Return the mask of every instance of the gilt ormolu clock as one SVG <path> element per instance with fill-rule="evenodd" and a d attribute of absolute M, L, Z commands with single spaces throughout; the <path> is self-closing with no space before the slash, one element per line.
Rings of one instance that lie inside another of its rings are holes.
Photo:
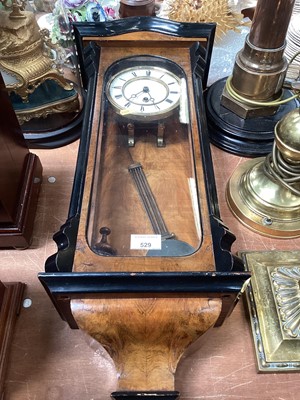
<path fill-rule="evenodd" d="M 74 25 L 84 80 L 89 81 L 88 105 L 85 119 L 68 221 L 55 236 L 59 251 L 47 260 L 46 269 L 39 277 L 61 315 L 73 327 L 85 330 L 105 347 L 114 360 L 119 376 L 118 387 L 111 397 L 134 399 L 176 399 L 180 394 L 174 390 L 174 375 L 178 361 L 186 348 L 212 326 L 220 325 L 233 308 L 248 276 L 240 262 L 229 251 L 235 238 L 220 221 L 203 106 L 201 81 L 206 82 L 214 30 L 214 24 L 186 24 L 148 17 L 136 17 L 108 23 Z"/>

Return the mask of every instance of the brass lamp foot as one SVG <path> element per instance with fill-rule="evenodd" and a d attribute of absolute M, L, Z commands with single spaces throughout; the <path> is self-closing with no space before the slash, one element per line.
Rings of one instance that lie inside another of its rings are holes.
<path fill-rule="evenodd" d="M 245 225 L 251 229 L 264 235 L 273 237 L 290 238 L 300 236 L 300 143 L 299 139 L 300 125 L 300 109 L 295 109 L 286 115 L 275 127 L 275 140 L 272 153 L 266 157 L 246 162 L 236 169 L 228 183 L 226 193 L 227 200 L 229 207 L 235 216 Z"/>
<path fill-rule="evenodd" d="M 291 194 L 288 189 L 284 188 L 279 184 L 270 180 L 264 173 L 264 157 L 258 159 L 250 160 L 244 163 L 235 170 L 228 183 L 226 191 L 226 198 L 229 208 L 238 220 L 252 230 L 266 236 L 282 238 L 291 238 L 300 236 L 300 197 Z"/>

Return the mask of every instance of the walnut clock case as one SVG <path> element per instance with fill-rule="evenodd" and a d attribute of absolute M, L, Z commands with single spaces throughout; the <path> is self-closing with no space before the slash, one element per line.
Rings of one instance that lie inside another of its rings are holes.
<path fill-rule="evenodd" d="M 118 387 L 112 395 L 113 399 L 177 399 L 180 395 L 174 388 L 174 376 L 179 359 L 187 347 L 211 327 L 220 325 L 233 309 L 249 276 L 240 260 L 231 254 L 230 249 L 235 238 L 221 222 L 218 206 L 205 117 L 202 84 L 206 84 L 215 28 L 215 24 L 197 24 L 181 23 L 149 17 L 134 17 L 107 23 L 77 23 L 74 27 L 83 80 L 88 89 L 86 110 L 68 219 L 54 238 L 59 250 L 47 260 L 45 272 L 38 276 L 61 316 L 71 327 L 84 330 L 106 348 L 113 359 L 119 375 Z"/>

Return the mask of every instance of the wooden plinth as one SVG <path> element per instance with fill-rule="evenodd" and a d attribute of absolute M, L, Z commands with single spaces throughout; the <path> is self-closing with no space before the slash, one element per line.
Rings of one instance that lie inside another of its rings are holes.
<path fill-rule="evenodd" d="M 22 297 L 25 286 L 25 284 L 19 282 L 13 283 L 5 283 L 5 284 L 0 281 L 0 398 L 2 398 L 3 392 L 5 375 L 6 371 L 7 363 L 9 355 L 9 349 L 12 339 L 13 331 L 18 314 L 19 314 Z"/>
<path fill-rule="evenodd" d="M 29 247 L 31 241 L 35 215 L 40 187 L 42 180 L 42 167 L 38 157 L 33 154 L 29 153 L 25 162 L 26 164 L 24 178 L 22 182 L 21 192 L 17 199 L 15 219 L 10 223 L 4 223 L 0 222 L 0 248 L 6 248 L 11 247 L 23 249 Z"/>

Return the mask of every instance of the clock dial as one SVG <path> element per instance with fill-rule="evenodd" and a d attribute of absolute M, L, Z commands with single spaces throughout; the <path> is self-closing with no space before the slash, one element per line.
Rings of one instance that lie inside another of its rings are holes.
<path fill-rule="evenodd" d="M 111 78 L 107 85 L 106 92 L 109 100 L 121 115 L 155 116 L 159 117 L 176 108 L 179 104 L 181 93 L 181 79 L 171 72 L 163 68 L 151 66 L 144 66 L 142 67 L 132 67 L 120 71 Z"/>

